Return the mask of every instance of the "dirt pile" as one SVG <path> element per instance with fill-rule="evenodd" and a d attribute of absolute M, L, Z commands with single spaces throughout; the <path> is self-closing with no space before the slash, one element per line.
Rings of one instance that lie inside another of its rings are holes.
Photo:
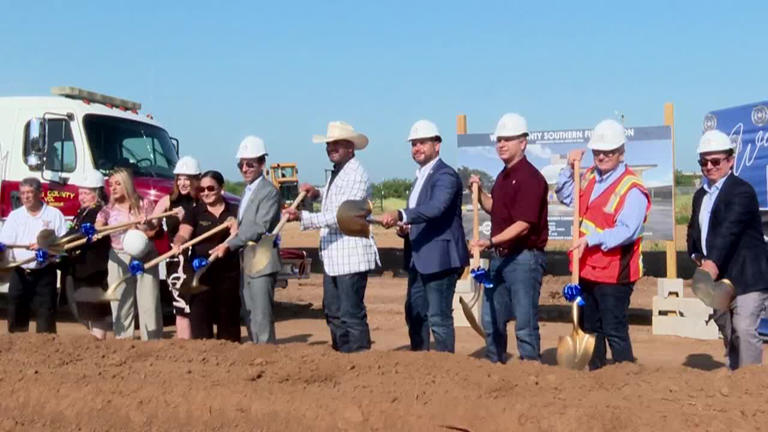
<path fill-rule="evenodd" d="M 640 365 L 619 365 L 592 373 L 577 373 L 552 366 L 515 362 L 502 366 L 460 355 L 380 351 L 351 355 L 338 355 L 325 346 L 290 344 L 274 346 L 240 345 L 213 341 L 197 342 L 167 340 L 147 343 L 111 340 L 99 344 L 82 335 L 44 336 L 32 335 L 0 335 L 0 383 L 5 397 L 0 398 L 0 430 L 356 430 L 556 430 L 560 431 L 605 430 L 760 430 L 768 420 L 767 398 L 768 376 L 762 368 L 752 367 L 732 374 L 723 369 L 711 373 L 685 368 L 651 368 Z"/>

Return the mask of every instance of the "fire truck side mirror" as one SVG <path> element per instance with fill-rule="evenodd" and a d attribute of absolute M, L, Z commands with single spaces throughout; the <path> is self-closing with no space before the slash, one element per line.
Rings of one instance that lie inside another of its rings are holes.
<path fill-rule="evenodd" d="M 27 142 L 29 146 L 29 152 L 27 156 L 27 164 L 32 168 L 41 168 L 46 150 L 47 144 L 47 139 L 46 135 L 47 125 L 46 119 L 34 117 L 29 123 L 27 139 Z"/>

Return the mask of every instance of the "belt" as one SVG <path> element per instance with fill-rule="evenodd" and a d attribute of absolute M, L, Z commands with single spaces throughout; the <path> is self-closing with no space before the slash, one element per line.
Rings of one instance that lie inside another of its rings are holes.
<path fill-rule="evenodd" d="M 497 246 L 493 247 L 492 252 L 499 257 L 504 257 L 510 254 L 513 250 L 509 248 Z"/>

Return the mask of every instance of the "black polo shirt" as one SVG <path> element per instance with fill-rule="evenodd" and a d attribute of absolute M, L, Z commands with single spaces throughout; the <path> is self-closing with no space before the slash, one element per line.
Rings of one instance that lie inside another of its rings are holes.
<path fill-rule="evenodd" d="M 525 157 L 510 167 L 505 167 L 498 175 L 491 192 L 493 203 L 491 211 L 491 235 L 496 236 L 517 221 L 522 221 L 530 224 L 530 228 L 526 234 L 511 241 L 497 245 L 515 252 L 525 249 L 544 249 L 548 239 L 548 224 L 547 220 L 548 212 L 548 185 L 542 174 Z"/>
<path fill-rule="evenodd" d="M 205 203 L 200 202 L 189 211 L 185 212 L 182 223 L 193 227 L 192 239 L 206 233 L 212 229 L 221 225 L 230 217 L 237 219 L 238 209 L 238 205 L 230 203 L 225 200 L 224 208 L 218 217 L 209 211 Z M 227 240 L 230 234 L 229 230 L 225 229 L 203 240 L 192 247 L 192 259 L 199 257 L 208 257 L 210 250 Z M 220 260 L 228 270 L 234 267 L 239 268 L 239 263 L 238 254 L 229 252 Z"/>

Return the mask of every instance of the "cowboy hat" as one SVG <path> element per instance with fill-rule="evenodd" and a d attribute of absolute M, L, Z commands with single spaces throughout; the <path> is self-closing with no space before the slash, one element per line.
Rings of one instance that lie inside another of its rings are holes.
<path fill-rule="evenodd" d="M 356 132 L 352 126 L 347 123 L 340 121 L 331 121 L 328 125 L 326 135 L 313 135 L 312 141 L 315 143 L 326 143 L 334 141 L 345 140 L 353 142 L 356 150 L 364 149 L 368 143 L 368 137 L 363 134 Z"/>

